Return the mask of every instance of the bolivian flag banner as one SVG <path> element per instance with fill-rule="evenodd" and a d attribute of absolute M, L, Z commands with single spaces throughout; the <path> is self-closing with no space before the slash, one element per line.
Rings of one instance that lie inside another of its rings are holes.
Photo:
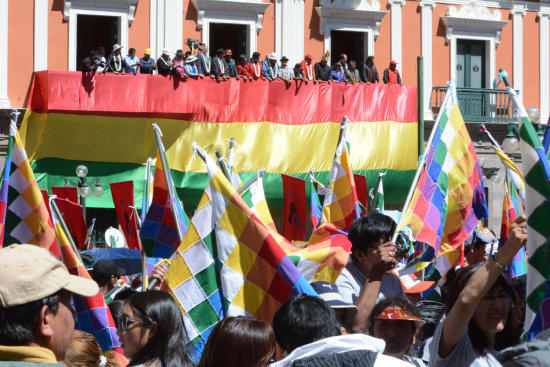
<path fill-rule="evenodd" d="M 63 186 L 65 178 L 73 177 L 78 164 L 85 164 L 89 170 L 89 177 L 100 177 L 106 194 L 99 198 L 91 197 L 86 204 L 91 207 L 113 207 L 108 183 L 134 180 L 136 203 L 141 201 L 147 157 L 156 157 L 156 146 L 152 125 L 155 121 L 164 133 L 163 139 L 178 195 L 188 211 L 195 208 L 208 182 L 208 176 L 202 161 L 193 159 L 191 143 L 196 140 L 212 157 L 217 149 L 227 157 L 230 137 L 236 139 L 235 163 L 244 182 L 254 176 L 259 169 L 266 168 L 264 182 L 266 195 L 271 209 L 282 209 L 283 193 L 280 173 L 307 179 L 309 170 L 313 169 L 321 182 L 327 184 L 343 116 L 350 119 L 351 162 L 354 173 L 366 175 L 368 187 L 374 187 L 380 170 L 387 172 L 384 182 L 386 204 L 401 204 L 404 200 L 417 167 L 417 92 L 414 86 L 390 86 L 375 84 L 326 83 L 312 84 L 259 81 L 249 82 L 234 79 L 220 83 L 210 79 L 181 81 L 175 78 L 156 75 L 96 75 L 57 71 L 36 72 L 21 132 L 26 150 L 40 188 L 50 190 L 50 186 Z"/>

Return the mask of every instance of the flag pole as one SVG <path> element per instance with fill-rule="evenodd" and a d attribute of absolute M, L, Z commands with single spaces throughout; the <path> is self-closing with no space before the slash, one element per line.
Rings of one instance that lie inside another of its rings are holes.
<path fill-rule="evenodd" d="M 373 193 L 373 196 L 370 207 L 374 210 L 375 206 L 377 203 L 377 197 L 379 190 L 380 186 L 382 183 L 382 178 L 385 174 L 385 172 L 381 171 L 379 171 L 379 173 L 378 180 Z"/>
<path fill-rule="evenodd" d="M 233 138 L 231 138 L 229 142 L 228 162 L 229 168 L 228 166 L 230 174 L 234 173 L 233 172 L 234 158 L 234 153 L 235 139 Z"/>
<path fill-rule="evenodd" d="M 147 161 L 145 178 L 144 179 L 144 185 L 142 202 L 141 219 L 142 223 L 144 221 L 146 214 L 149 208 L 150 184 L 151 182 L 151 165 L 152 161 L 151 157 L 148 157 Z"/>
<path fill-rule="evenodd" d="M 411 201 L 417 184 L 423 169 L 426 162 L 426 158 L 425 155 L 421 155 L 417 170 L 413 179 L 412 184 L 405 201 L 399 222 L 396 228 L 396 230 L 392 238 L 391 242 L 395 242 L 397 238 L 398 234 L 398 229 L 402 227 L 406 211 Z M 442 107 L 439 111 L 436 120 L 434 124 L 426 146 L 428 150 L 432 143 L 445 107 L 447 104 L 449 99 L 454 92 L 455 87 L 452 79 L 448 84 L 448 89 L 443 101 L 441 105 Z"/>
<path fill-rule="evenodd" d="M 257 175 L 252 178 L 237 191 L 240 196 L 242 196 L 257 180 L 263 176 L 266 170 L 264 169 L 262 169 L 258 171 Z"/>
<path fill-rule="evenodd" d="M 220 151 L 218 149 L 215 153 L 217 158 L 217 162 L 222 171 L 227 179 L 231 182 L 231 175 L 223 159 L 223 157 Z"/>
<path fill-rule="evenodd" d="M 500 146 L 496 140 L 494 139 L 492 135 L 488 130 L 485 125 L 486 124 L 481 124 L 480 127 L 480 131 L 485 133 L 490 140 L 493 145 L 499 150 L 502 150 Z"/>
<path fill-rule="evenodd" d="M 82 265 L 83 263 L 82 259 L 70 232 L 55 202 L 56 195 L 51 195 L 50 197 L 49 195 L 50 201 L 50 206 L 53 211 L 57 217 L 58 220 L 61 225 L 64 232 L 76 256 Z M 58 242 L 60 242 L 59 239 L 58 237 Z"/>
<path fill-rule="evenodd" d="M 169 169 L 166 157 L 166 152 L 161 139 L 162 133 L 159 127 L 156 123 L 153 123 L 153 127 L 155 134 L 158 149 L 164 173 L 164 177 L 166 182 L 169 195 L 169 199 L 171 211 L 174 218 L 175 223 L 179 241 L 181 242 L 183 238 L 182 230 L 179 225 L 179 221 L 177 209 L 176 205 L 177 205 L 174 189 L 169 172 Z"/>

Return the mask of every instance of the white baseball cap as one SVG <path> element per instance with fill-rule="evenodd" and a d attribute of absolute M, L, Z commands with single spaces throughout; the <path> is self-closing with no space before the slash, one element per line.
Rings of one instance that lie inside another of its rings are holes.
<path fill-rule="evenodd" d="M 0 249 L 0 295 L 0 305 L 6 308 L 21 305 L 47 297 L 63 289 L 75 294 L 87 297 L 95 296 L 99 290 L 98 286 L 93 280 L 69 274 L 65 265 L 58 260 L 47 250 L 38 246 L 26 244 L 15 244 Z"/>

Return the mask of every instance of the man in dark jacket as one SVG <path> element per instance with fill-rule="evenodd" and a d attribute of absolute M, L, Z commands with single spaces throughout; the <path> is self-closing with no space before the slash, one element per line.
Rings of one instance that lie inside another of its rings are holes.
<path fill-rule="evenodd" d="M 229 79 L 226 68 L 226 63 L 223 57 L 226 50 L 220 48 L 216 52 L 216 56 L 212 61 L 212 68 L 210 76 L 220 83 L 220 80 L 226 81 L 225 80 Z"/>
<path fill-rule="evenodd" d="M 331 72 L 331 67 L 328 65 L 326 56 L 322 56 L 320 62 L 317 62 L 314 66 L 316 79 L 319 81 L 328 81 L 330 84 Z"/>
<path fill-rule="evenodd" d="M 375 65 L 374 64 L 374 56 L 368 56 L 368 57 L 365 64 L 363 65 L 362 76 L 363 81 L 369 84 L 372 83 L 378 83 L 380 82 L 378 73 Z"/>
<path fill-rule="evenodd" d="M 173 66 L 171 61 L 170 58 L 170 51 L 167 47 L 162 50 L 162 54 L 157 61 L 157 66 L 159 75 L 167 76 L 171 74 Z"/>

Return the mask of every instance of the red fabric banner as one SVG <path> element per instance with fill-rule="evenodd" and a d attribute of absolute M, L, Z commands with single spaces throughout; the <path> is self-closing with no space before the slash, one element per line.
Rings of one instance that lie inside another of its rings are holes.
<path fill-rule="evenodd" d="M 87 229 L 84 217 L 82 206 L 67 199 L 56 198 L 55 201 L 62 216 L 78 249 L 83 249 L 87 236 Z"/>
<path fill-rule="evenodd" d="M 52 216 L 51 211 L 49 200 L 49 198 L 47 190 L 40 190 L 47 209 L 49 214 L 48 220 L 48 224 L 53 228 Z M 55 257 L 59 259 L 61 258 L 61 253 L 57 239 L 55 239 L 51 247 L 50 245 L 49 251 L 54 254 Z"/>
<path fill-rule="evenodd" d="M 181 81 L 177 78 L 139 74 L 135 75 L 93 74 L 63 71 L 40 71 L 35 74 L 29 105 L 34 112 L 56 112 L 104 115 L 132 116 L 141 115 L 201 122 L 271 122 L 285 124 L 302 124 L 332 122 L 339 123 L 344 115 L 352 121 L 389 121 L 409 123 L 417 121 L 417 87 L 381 84 L 317 83 L 292 82 L 291 86 L 282 81 L 271 82 L 259 80 L 251 82 L 233 79 L 220 83 L 210 79 Z M 131 91 L 131 98 L 121 97 L 127 95 Z"/>
<path fill-rule="evenodd" d="M 136 215 L 133 208 L 134 204 L 134 194 L 133 181 L 125 181 L 110 184 L 112 196 L 118 220 L 125 236 L 128 248 L 133 249 L 142 249 L 139 241 Z"/>
<path fill-rule="evenodd" d="M 358 174 L 354 174 L 354 177 L 357 194 L 359 202 L 365 207 L 365 211 L 361 213 L 361 216 L 365 215 L 368 211 L 368 194 L 367 187 L 366 176 Z"/>
<path fill-rule="evenodd" d="M 72 202 L 79 204 L 78 199 L 78 192 L 76 187 L 65 186 L 57 187 L 53 187 L 52 185 L 51 190 L 52 190 L 52 194 L 57 196 L 58 198 L 63 199 L 67 199 Z"/>
<path fill-rule="evenodd" d="M 303 241 L 305 240 L 306 213 L 306 199 L 305 180 L 297 178 L 292 176 L 281 174 L 283 183 L 284 199 L 283 230 L 283 236 L 290 241 L 294 240 Z"/>

